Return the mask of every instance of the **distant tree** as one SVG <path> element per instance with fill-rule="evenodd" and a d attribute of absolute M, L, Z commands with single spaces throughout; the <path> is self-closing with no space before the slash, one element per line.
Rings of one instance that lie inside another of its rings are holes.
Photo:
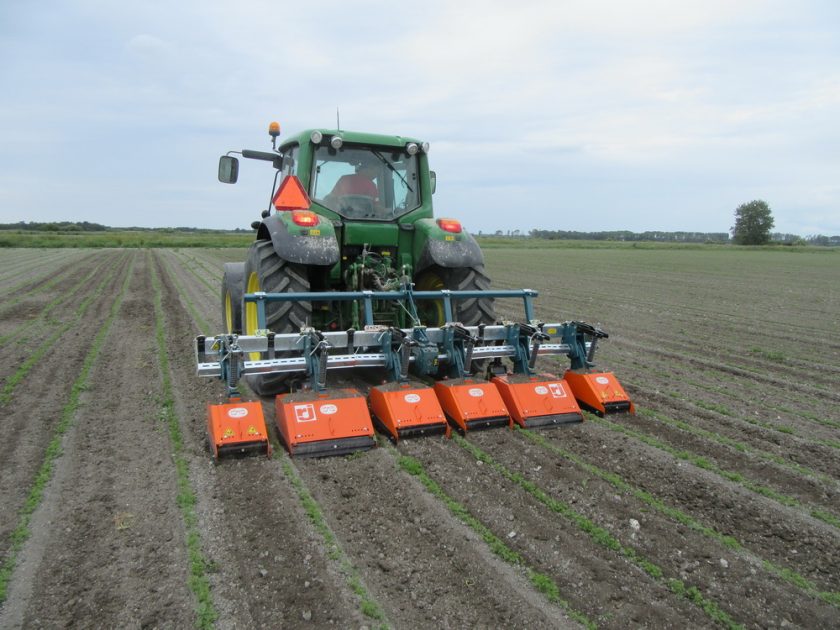
<path fill-rule="evenodd" d="M 735 211 L 735 225 L 730 229 L 735 243 L 743 245 L 762 245 L 768 243 L 770 239 L 770 230 L 774 227 L 774 222 L 769 205 L 764 200 L 755 200 L 738 206 Z"/>

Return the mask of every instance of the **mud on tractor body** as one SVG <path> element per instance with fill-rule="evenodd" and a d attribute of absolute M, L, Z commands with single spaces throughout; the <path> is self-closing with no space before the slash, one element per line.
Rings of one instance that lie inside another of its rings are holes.
<path fill-rule="evenodd" d="M 480 246 L 456 219 L 433 217 L 432 198 L 437 180 L 428 163 L 428 144 L 417 139 L 318 128 L 292 136 L 271 152 L 242 150 L 242 157 L 270 162 L 276 170 L 269 206 L 253 224 L 257 235 L 245 262 L 225 264 L 222 291 L 223 335 L 196 339 L 199 374 L 225 379 L 228 398 L 238 397 L 237 382 L 241 377 L 260 396 L 276 395 L 276 415 L 279 434 L 289 452 L 311 455 L 342 453 L 374 446 L 373 422 L 394 440 L 411 435 L 450 431 L 450 424 L 463 431 L 499 425 L 542 426 L 583 420 L 576 398 L 598 413 L 632 410 L 632 404 L 612 374 L 590 372 L 596 343 L 607 334 L 580 322 L 544 324 L 533 319 L 532 291 L 491 291 Z M 268 438 L 257 409 L 232 401 L 209 407 L 208 428 L 215 453 L 237 450 L 237 443 L 253 449 L 256 433 L 268 449 Z M 357 388 L 327 388 L 328 371 L 379 367 L 390 382 L 370 388 L 367 398 Z M 560 353 L 572 359 L 569 379 L 537 374 L 534 365 L 538 355 Z M 524 322 L 497 322 L 493 300 L 512 297 L 524 299 Z M 238 179 L 239 160 L 230 153 L 219 160 L 219 181 L 234 184 Z M 274 148 L 280 127 L 273 123 L 270 129 Z M 501 361 L 511 359 L 513 372 Z"/>

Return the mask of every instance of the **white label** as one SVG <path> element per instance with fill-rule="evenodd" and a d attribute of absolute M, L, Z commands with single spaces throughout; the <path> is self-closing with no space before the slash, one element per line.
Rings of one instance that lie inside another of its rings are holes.
<path fill-rule="evenodd" d="M 232 418 L 240 418 L 248 415 L 248 409 L 241 407 L 236 407 L 228 410 L 227 415 Z"/>
<path fill-rule="evenodd" d="M 536 386 L 534 391 L 538 394 L 543 395 L 548 394 L 549 390 L 545 386 L 539 385 L 541 386 Z"/>
<path fill-rule="evenodd" d="M 321 413 L 327 415 L 331 415 L 336 413 L 338 409 L 336 405 L 332 404 L 325 404 L 321 405 L 319 409 Z"/>
<path fill-rule="evenodd" d="M 421 398 L 419 395 L 412 393 L 411 394 L 407 394 L 404 396 L 404 400 L 409 403 L 416 403 L 420 402 Z"/>
<path fill-rule="evenodd" d="M 610 381 L 607 377 L 603 376 L 599 376 L 595 378 L 595 381 L 599 384 L 604 385 L 608 385 Z"/>
<path fill-rule="evenodd" d="M 553 397 L 558 398 L 565 398 L 567 395 L 561 383 L 550 383 L 548 386 L 551 392 Z"/>
<path fill-rule="evenodd" d="M 316 420 L 315 410 L 313 404 L 302 404 L 300 405 L 295 405 L 294 408 L 295 415 L 297 422 L 308 422 Z"/>
<path fill-rule="evenodd" d="M 471 397 L 481 397 L 484 395 L 484 391 L 482 389 L 478 388 L 472 388 L 468 390 L 468 392 Z"/>

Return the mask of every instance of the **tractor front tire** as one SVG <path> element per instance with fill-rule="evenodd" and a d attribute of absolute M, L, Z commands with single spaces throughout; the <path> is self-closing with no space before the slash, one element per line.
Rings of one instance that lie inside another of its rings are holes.
<path fill-rule="evenodd" d="M 245 263 L 241 262 L 224 263 L 224 271 L 222 285 L 222 321 L 224 329 L 227 334 L 242 334 L 242 300 L 244 292 L 244 271 Z"/>
<path fill-rule="evenodd" d="M 306 267 L 283 260 L 275 251 L 271 241 L 257 241 L 251 247 L 243 272 L 245 293 L 253 293 L 261 291 L 268 293 L 301 293 L 309 292 L 310 286 Z M 267 302 L 265 306 L 266 318 L 264 328 L 278 334 L 299 332 L 311 319 L 311 302 Z M 248 375 L 246 381 L 253 391 L 261 396 L 273 395 L 288 390 L 290 375 L 286 374 Z M 245 335 L 255 335 L 259 327 L 256 303 L 242 303 L 242 323 Z M 283 357 L 283 353 L 278 352 L 277 357 Z M 258 359 L 259 355 L 250 357 L 254 360 Z"/>

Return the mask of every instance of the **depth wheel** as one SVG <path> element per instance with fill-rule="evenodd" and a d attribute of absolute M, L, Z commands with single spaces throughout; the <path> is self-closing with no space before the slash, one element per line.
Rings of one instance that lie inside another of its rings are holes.
<path fill-rule="evenodd" d="M 244 289 L 247 294 L 263 291 L 267 293 L 288 293 L 309 292 L 310 288 L 306 266 L 288 262 L 278 256 L 271 241 L 257 241 L 251 247 L 248 258 L 244 266 Z M 311 302 L 269 302 L 265 305 L 266 317 L 265 328 L 277 334 L 299 332 L 311 319 Z M 253 391 L 261 396 L 273 395 L 287 390 L 289 381 L 292 375 L 285 374 L 247 375 L 246 381 Z M 256 303 L 242 304 L 242 321 L 245 335 L 255 335 L 259 327 Z M 251 353 L 250 360 L 259 360 L 259 353 Z M 277 356 L 282 358 L 283 354 L 278 352 Z"/>

